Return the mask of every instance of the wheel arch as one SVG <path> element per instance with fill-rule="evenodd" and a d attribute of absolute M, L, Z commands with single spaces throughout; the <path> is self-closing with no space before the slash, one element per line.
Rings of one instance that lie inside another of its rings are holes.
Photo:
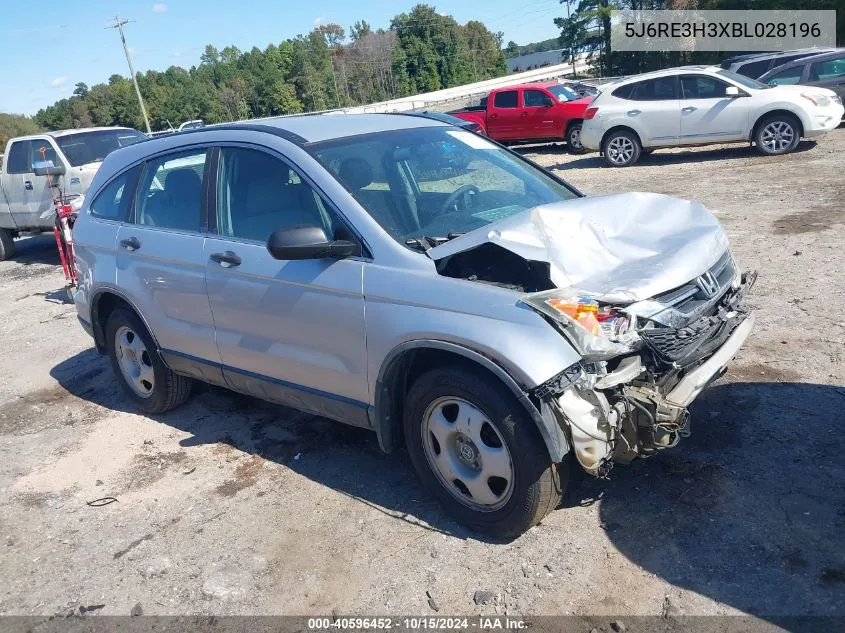
<path fill-rule="evenodd" d="M 90 315 L 96 350 L 102 354 L 106 354 L 105 328 L 109 317 L 114 310 L 120 307 L 126 307 L 136 314 L 141 320 L 155 344 L 158 351 L 160 347 L 155 334 L 144 316 L 134 303 L 123 293 L 113 288 L 108 287 L 97 290 L 92 296 Z"/>
<path fill-rule="evenodd" d="M 611 133 L 622 130 L 629 132 L 635 135 L 641 148 L 644 148 L 641 135 L 634 128 L 627 125 L 618 124 L 613 126 L 606 130 L 602 136 L 600 143 L 600 151 L 603 155 L 606 140 Z"/>
<path fill-rule="evenodd" d="M 479 352 L 463 345 L 445 341 L 425 339 L 405 342 L 394 348 L 382 362 L 375 388 L 375 403 L 371 411 L 371 420 L 378 437 L 379 444 L 383 451 L 391 452 L 401 444 L 401 432 L 404 397 L 414 379 L 428 369 L 457 364 L 480 369 L 503 385 L 511 392 L 533 421 L 544 442 L 553 462 L 560 462 L 569 450 L 569 444 L 563 431 L 547 407 L 535 403 L 512 376 L 494 360 Z"/>
<path fill-rule="evenodd" d="M 765 112 L 757 118 L 751 128 L 749 140 L 754 141 L 756 137 L 759 127 L 764 120 L 774 115 L 784 115 L 794 119 L 798 122 L 799 128 L 799 138 L 803 137 L 805 126 L 800 114 L 782 107 L 771 110 Z"/>

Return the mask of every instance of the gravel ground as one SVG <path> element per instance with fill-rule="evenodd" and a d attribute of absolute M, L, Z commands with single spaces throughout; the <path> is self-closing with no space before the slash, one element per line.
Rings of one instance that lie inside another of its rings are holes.
<path fill-rule="evenodd" d="M 676 614 L 845 615 L 845 441 L 845 267 L 841 256 L 845 236 L 845 128 L 788 156 L 765 159 L 744 146 L 657 152 L 630 169 L 606 169 L 596 155 L 568 156 L 559 145 L 519 150 L 593 194 L 634 190 L 655 191 L 700 200 L 723 220 L 741 265 L 761 271 L 751 300 L 758 311 L 756 331 L 727 374 L 694 405 L 693 435 L 673 450 L 613 471 L 611 481 L 574 480 L 561 508 L 518 540 L 503 544 L 479 538 L 446 518 L 416 482 L 404 453 L 384 456 L 372 435 L 214 388 L 201 389 L 185 407 L 163 416 L 138 416 L 120 396 L 105 360 L 97 354 L 61 295 L 61 274 L 51 237 L 22 240 L 18 260 L 0 263 L 0 337 L 5 342 L 0 368 L 0 543 L 4 580 L 0 589 L 0 614 L 53 615 L 102 604 L 95 614 L 251 614 L 495 614 L 583 614 L 617 616 Z M 118 501 L 98 508 L 86 502 L 112 496 Z"/>

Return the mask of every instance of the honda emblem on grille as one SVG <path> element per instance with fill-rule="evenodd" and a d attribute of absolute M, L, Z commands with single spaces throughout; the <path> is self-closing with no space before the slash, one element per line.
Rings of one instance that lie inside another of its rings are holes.
<path fill-rule="evenodd" d="M 706 297 L 710 298 L 716 295 L 720 288 L 719 283 L 715 276 L 709 270 L 697 278 L 697 284 Z"/>

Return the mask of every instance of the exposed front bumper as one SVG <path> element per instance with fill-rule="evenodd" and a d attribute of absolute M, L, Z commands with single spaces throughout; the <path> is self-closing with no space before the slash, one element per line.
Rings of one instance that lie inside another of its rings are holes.
<path fill-rule="evenodd" d="M 753 327 L 755 320 L 755 314 L 751 313 L 736 328 L 724 344 L 704 363 L 690 372 L 664 398 L 669 404 L 679 407 L 688 407 L 704 388 L 720 376 L 727 365 L 735 356 L 748 337 Z"/>

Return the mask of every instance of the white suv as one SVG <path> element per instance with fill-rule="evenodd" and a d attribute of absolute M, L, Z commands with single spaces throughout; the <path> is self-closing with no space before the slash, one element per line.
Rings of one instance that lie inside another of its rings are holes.
<path fill-rule="evenodd" d="M 801 137 L 810 138 L 832 130 L 839 124 L 843 114 L 842 102 L 832 90 L 798 85 L 770 86 L 716 67 L 686 66 L 632 77 L 608 86 L 593 102 L 586 112 L 581 134 L 583 147 L 601 151 L 610 166 L 630 166 L 643 154 L 658 148 L 718 143 L 752 141 L 761 153 L 772 155 L 787 153 L 795 149 Z"/>

